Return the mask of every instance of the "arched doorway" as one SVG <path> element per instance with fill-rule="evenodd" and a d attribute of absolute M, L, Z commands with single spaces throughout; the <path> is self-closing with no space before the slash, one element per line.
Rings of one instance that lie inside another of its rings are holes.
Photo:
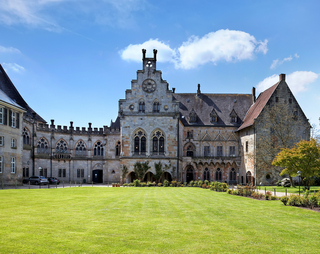
<path fill-rule="evenodd" d="M 137 179 L 137 178 L 134 172 L 130 172 L 127 177 L 127 183 L 131 183 L 132 182 L 136 179 Z"/>
<path fill-rule="evenodd" d="M 210 181 L 210 172 L 208 168 L 205 168 L 203 175 L 203 180 L 205 181 L 206 180 Z"/>
<path fill-rule="evenodd" d="M 248 184 L 252 184 L 252 175 L 250 171 L 249 170 L 246 174 L 246 183 Z"/>
<path fill-rule="evenodd" d="M 186 182 L 189 183 L 189 182 L 194 180 L 194 171 L 192 166 L 190 165 L 189 165 L 186 170 Z"/>
<path fill-rule="evenodd" d="M 172 177 L 170 173 L 168 172 L 164 172 L 163 175 L 163 180 L 166 180 L 170 182 L 172 181 Z"/>
<path fill-rule="evenodd" d="M 103 183 L 103 170 L 101 169 L 95 169 L 97 170 L 93 170 L 92 173 L 92 179 L 93 183 Z"/>
<path fill-rule="evenodd" d="M 146 182 L 154 182 L 155 181 L 154 176 L 155 175 L 151 172 L 147 172 L 144 177 L 143 181 Z"/>

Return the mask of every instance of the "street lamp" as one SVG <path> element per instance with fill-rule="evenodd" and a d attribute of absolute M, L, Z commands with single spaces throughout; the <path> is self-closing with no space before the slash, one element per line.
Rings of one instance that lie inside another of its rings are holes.
<path fill-rule="evenodd" d="M 299 170 L 297 173 L 299 177 L 299 197 L 300 195 L 300 184 L 301 172 Z"/>

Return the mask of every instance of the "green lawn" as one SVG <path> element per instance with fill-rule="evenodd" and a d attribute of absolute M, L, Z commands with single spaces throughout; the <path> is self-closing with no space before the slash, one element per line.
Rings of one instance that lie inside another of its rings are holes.
<path fill-rule="evenodd" d="M 299 194 L 299 186 L 286 188 L 285 187 L 273 186 L 260 186 L 262 187 L 257 186 L 257 188 L 261 190 L 265 190 L 265 187 L 267 191 L 274 191 L 274 188 L 276 188 L 276 192 L 285 192 L 285 189 L 287 189 L 287 193 L 290 193 Z M 320 186 L 310 186 L 310 192 L 319 191 L 320 187 Z M 304 186 L 300 186 L 300 193 L 301 193 L 305 192 L 303 190 Z"/>
<path fill-rule="evenodd" d="M 125 188 L 84 187 L 78 188 L 23 190 L 0 190 L 0 253 L 319 253 L 320 241 L 319 229 L 320 225 L 320 213 L 295 207 L 286 207 L 279 201 L 261 201 L 198 188 Z"/>

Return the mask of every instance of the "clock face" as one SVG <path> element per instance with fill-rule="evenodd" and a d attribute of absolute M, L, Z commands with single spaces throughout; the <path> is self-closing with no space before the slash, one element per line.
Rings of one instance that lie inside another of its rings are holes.
<path fill-rule="evenodd" d="M 150 79 L 146 79 L 142 84 L 143 91 L 148 92 L 146 93 L 151 93 L 155 91 L 156 89 L 156 82 L 154 80 Z"/>

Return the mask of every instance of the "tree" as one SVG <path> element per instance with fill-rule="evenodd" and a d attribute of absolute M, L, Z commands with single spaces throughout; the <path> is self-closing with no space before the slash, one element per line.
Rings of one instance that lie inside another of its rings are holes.
<path fill-rule="evenodd" d="M 163 172 L 162 168 L 162 164 L 160 160 L 158 163 L 155 163 L 155 167 L 156 175 L 155 173 L 154 177 L 157 182 L 157 184 L 160 180 L 162 176 Z"/>
<path fill-rule="evenodd" d="M 287 174 L 291 177 L 297 176 L 297 172 L 300 171 L 302 180 L 305 184 L 309 186 L 311 178 L 319 174 L 320 168 L 320 146 L 314 138 L 309 141 L 301 141 L 294 147 L 290 149 L 286 148 L 281 151 L 271 163 L 275 166 L 285 167 L 280 174 L 282 175 Z"/>
<path fill-rule="evenodd" d="M 267 173 L 271 173 L 275 183 L 282 169 L 272 164 L 272 162 L 277 155 L 282 149 L 291 148 L 298 142 L 303 139 L 309 139 L 310 126 L 302 111 L 298 113 L 297 109 L 293 108 L 291 104 L 279 102 L 275 104 L 266 105 L 259 116 L 256 120 L 256 151 L 251 155 L 255 163 L 257 170 L 257 177 L 261 178 Z M 289 176 L 292 185 L 293 184 L 291 176 Z"/>
<path fill-rule="evenodd" d="M 149 161 L 145 162 L 142 162 L 144 163 L 138 162 L 137 161 L 134 165 L 134 171 L 137 177 L 140 181 L 142 181 L 146 173 L 150 168 L 149 163 Z"/>
<path fill-rule="evenodd" d="M 124 181 L 124 179 L 125 179 L 128 172 L 128 169 L 126 165 L 123 165 L 122 170 L 122 181 Z"/>

